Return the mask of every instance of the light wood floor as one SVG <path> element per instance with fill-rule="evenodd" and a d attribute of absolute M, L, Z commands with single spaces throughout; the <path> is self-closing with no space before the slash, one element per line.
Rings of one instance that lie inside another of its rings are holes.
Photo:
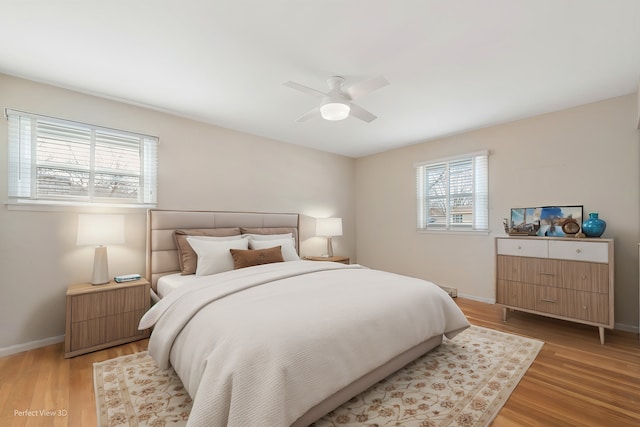
<path fill-rule="evenodd" d="M 503 322 L 501 309 L 494 305 L 458 298 L 457 302 L 472 324 L 539 339 L 545 342 L 542 350 L 497 417 L 492 425 L 497 426 L 640 426 L 640 345 L 637 334 L 607 330 L 607 343 L 600 346 L 597 328 L 521 313 L 511 313 L 507 322 Z M 63 345 L 58 344 L 6 357 L 0 359 L 0 426 L 73 426 L 90 427 L 96 425 L 95 404 L 92 375 L 92 363 L 147 349 L 148 340 L 137 342 L 69 359 L 63 359 Z M 40 414 L 41 411 L 53 411 L 53 415 Z"/>
<path fill-rule="evenodd" d="M 502 322 L 502 309 L 495 305 L 458 298 L 456 300 L 472 324 L 538 339 L 545 342 L 540 353 L 494 421 L 492 426 L 600 426 L 604 427 L 631 426 L 640 426 L 640 345 L 637 334 L 619 331 L 606 331 L 606 345 L 600 345 L 598 328 L 519 312 L 509 312 L 507 322 Z"/>

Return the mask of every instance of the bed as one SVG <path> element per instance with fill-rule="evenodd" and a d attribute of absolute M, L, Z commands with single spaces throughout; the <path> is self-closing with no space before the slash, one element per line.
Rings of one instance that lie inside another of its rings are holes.
<path fill-rule="evenodd" d="M 307 426 L 369 387 L 440 344 L 444 336 L 451 338 L 469 326 L 462 312 L 445 292 L 430 282 L 355 265 L 299 260 L 299 214 L 149 210 L 148 218 L 146 275 L 152 286 L 155 303 L 141 321 L 140 328 L 154 327 L 149 344 L 149 353 L 162 368 L 173 367 L 194 401 L 188 426 L 288 426 Z M 234 266 L 243 266 L 244 257 L 238 265 L 236 256 L 267 257 L 274 256 L 281 262 L 251 263 L 246 268 L 230 269 L 216 266 L 211 274 L 200 274 L 213 263 L 203 246 L 243 245 L 247 239 L 256 247 L 232 249 Z M 197 257 L 196 274 L 182 274 L 193 268 L 181 249 L 184 241 L 185 234 Z M 167 289 L 161 290 L 163 282 L 172 283 Z M 235 237 L 239 228 L 241 237 Z"/>

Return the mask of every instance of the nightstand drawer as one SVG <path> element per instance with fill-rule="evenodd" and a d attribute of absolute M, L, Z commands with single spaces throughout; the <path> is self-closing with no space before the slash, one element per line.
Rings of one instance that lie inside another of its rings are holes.
<path fill-rule="evenodd" d="M 145 337 L 146 331 L 138 331 L 138 325 L 140 318 L 144 315 L 145 309 L 131 312 L 119 314 L 72 323 L 71 328 L 71 351 L 97 346 L 103 343 L 115 341 L 136 336 Z"/>
<path fill-rule="evenodd" d="M 71 304 L 72 322 L 76 322 L 81 321 L 108 316 L 120 313 L 124 313 L 145 308 L 145 295 L 146 289 L 143 285 L 137 287 L 120 289 L 108 290 L 81 295 L 74 297 Z"/>

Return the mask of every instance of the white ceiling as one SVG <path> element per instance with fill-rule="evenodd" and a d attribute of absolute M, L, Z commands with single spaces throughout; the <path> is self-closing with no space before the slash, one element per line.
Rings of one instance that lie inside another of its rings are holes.
<path fill-rule="evenodd" d="M 405 0 L 185 0 L 83 0 L 0 0 L 0 72 L 148 107 L 261 136 L 353 157 L 361 156 L 612 97 L 636 92 L 640 75 L 640 0 Z M 343 76 L 349 84 L 382 74 L 391 84 L 359 99 L 357 103 L 379 117 L 369 124 L 351 117 L 338 123 L 316 119 L 298 124 L 295 119 L 318 104 L 317 99 L 282 85 L 288 79 L 324 91 L 328 76 Z"/>

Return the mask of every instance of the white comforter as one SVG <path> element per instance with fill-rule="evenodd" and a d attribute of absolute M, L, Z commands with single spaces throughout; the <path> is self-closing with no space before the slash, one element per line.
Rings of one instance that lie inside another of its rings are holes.
<path fill-rule="evenodd" d="M 194 401 L 188 426 L 288 426 L 313 406 L 376 367 L 431 337 L 445 334 L 449 339 L 469 325 L 461 311 L 445 292 L 430 282 L 352 265 L 324 262 L 298 261 L 263 265 L 199 278 L 185 288 L 174 291 L 150 309 L 140 321 L 141 330 L 155 325 L 149 344 L 149 352 L 162 368 L 174 367 Z"/>

